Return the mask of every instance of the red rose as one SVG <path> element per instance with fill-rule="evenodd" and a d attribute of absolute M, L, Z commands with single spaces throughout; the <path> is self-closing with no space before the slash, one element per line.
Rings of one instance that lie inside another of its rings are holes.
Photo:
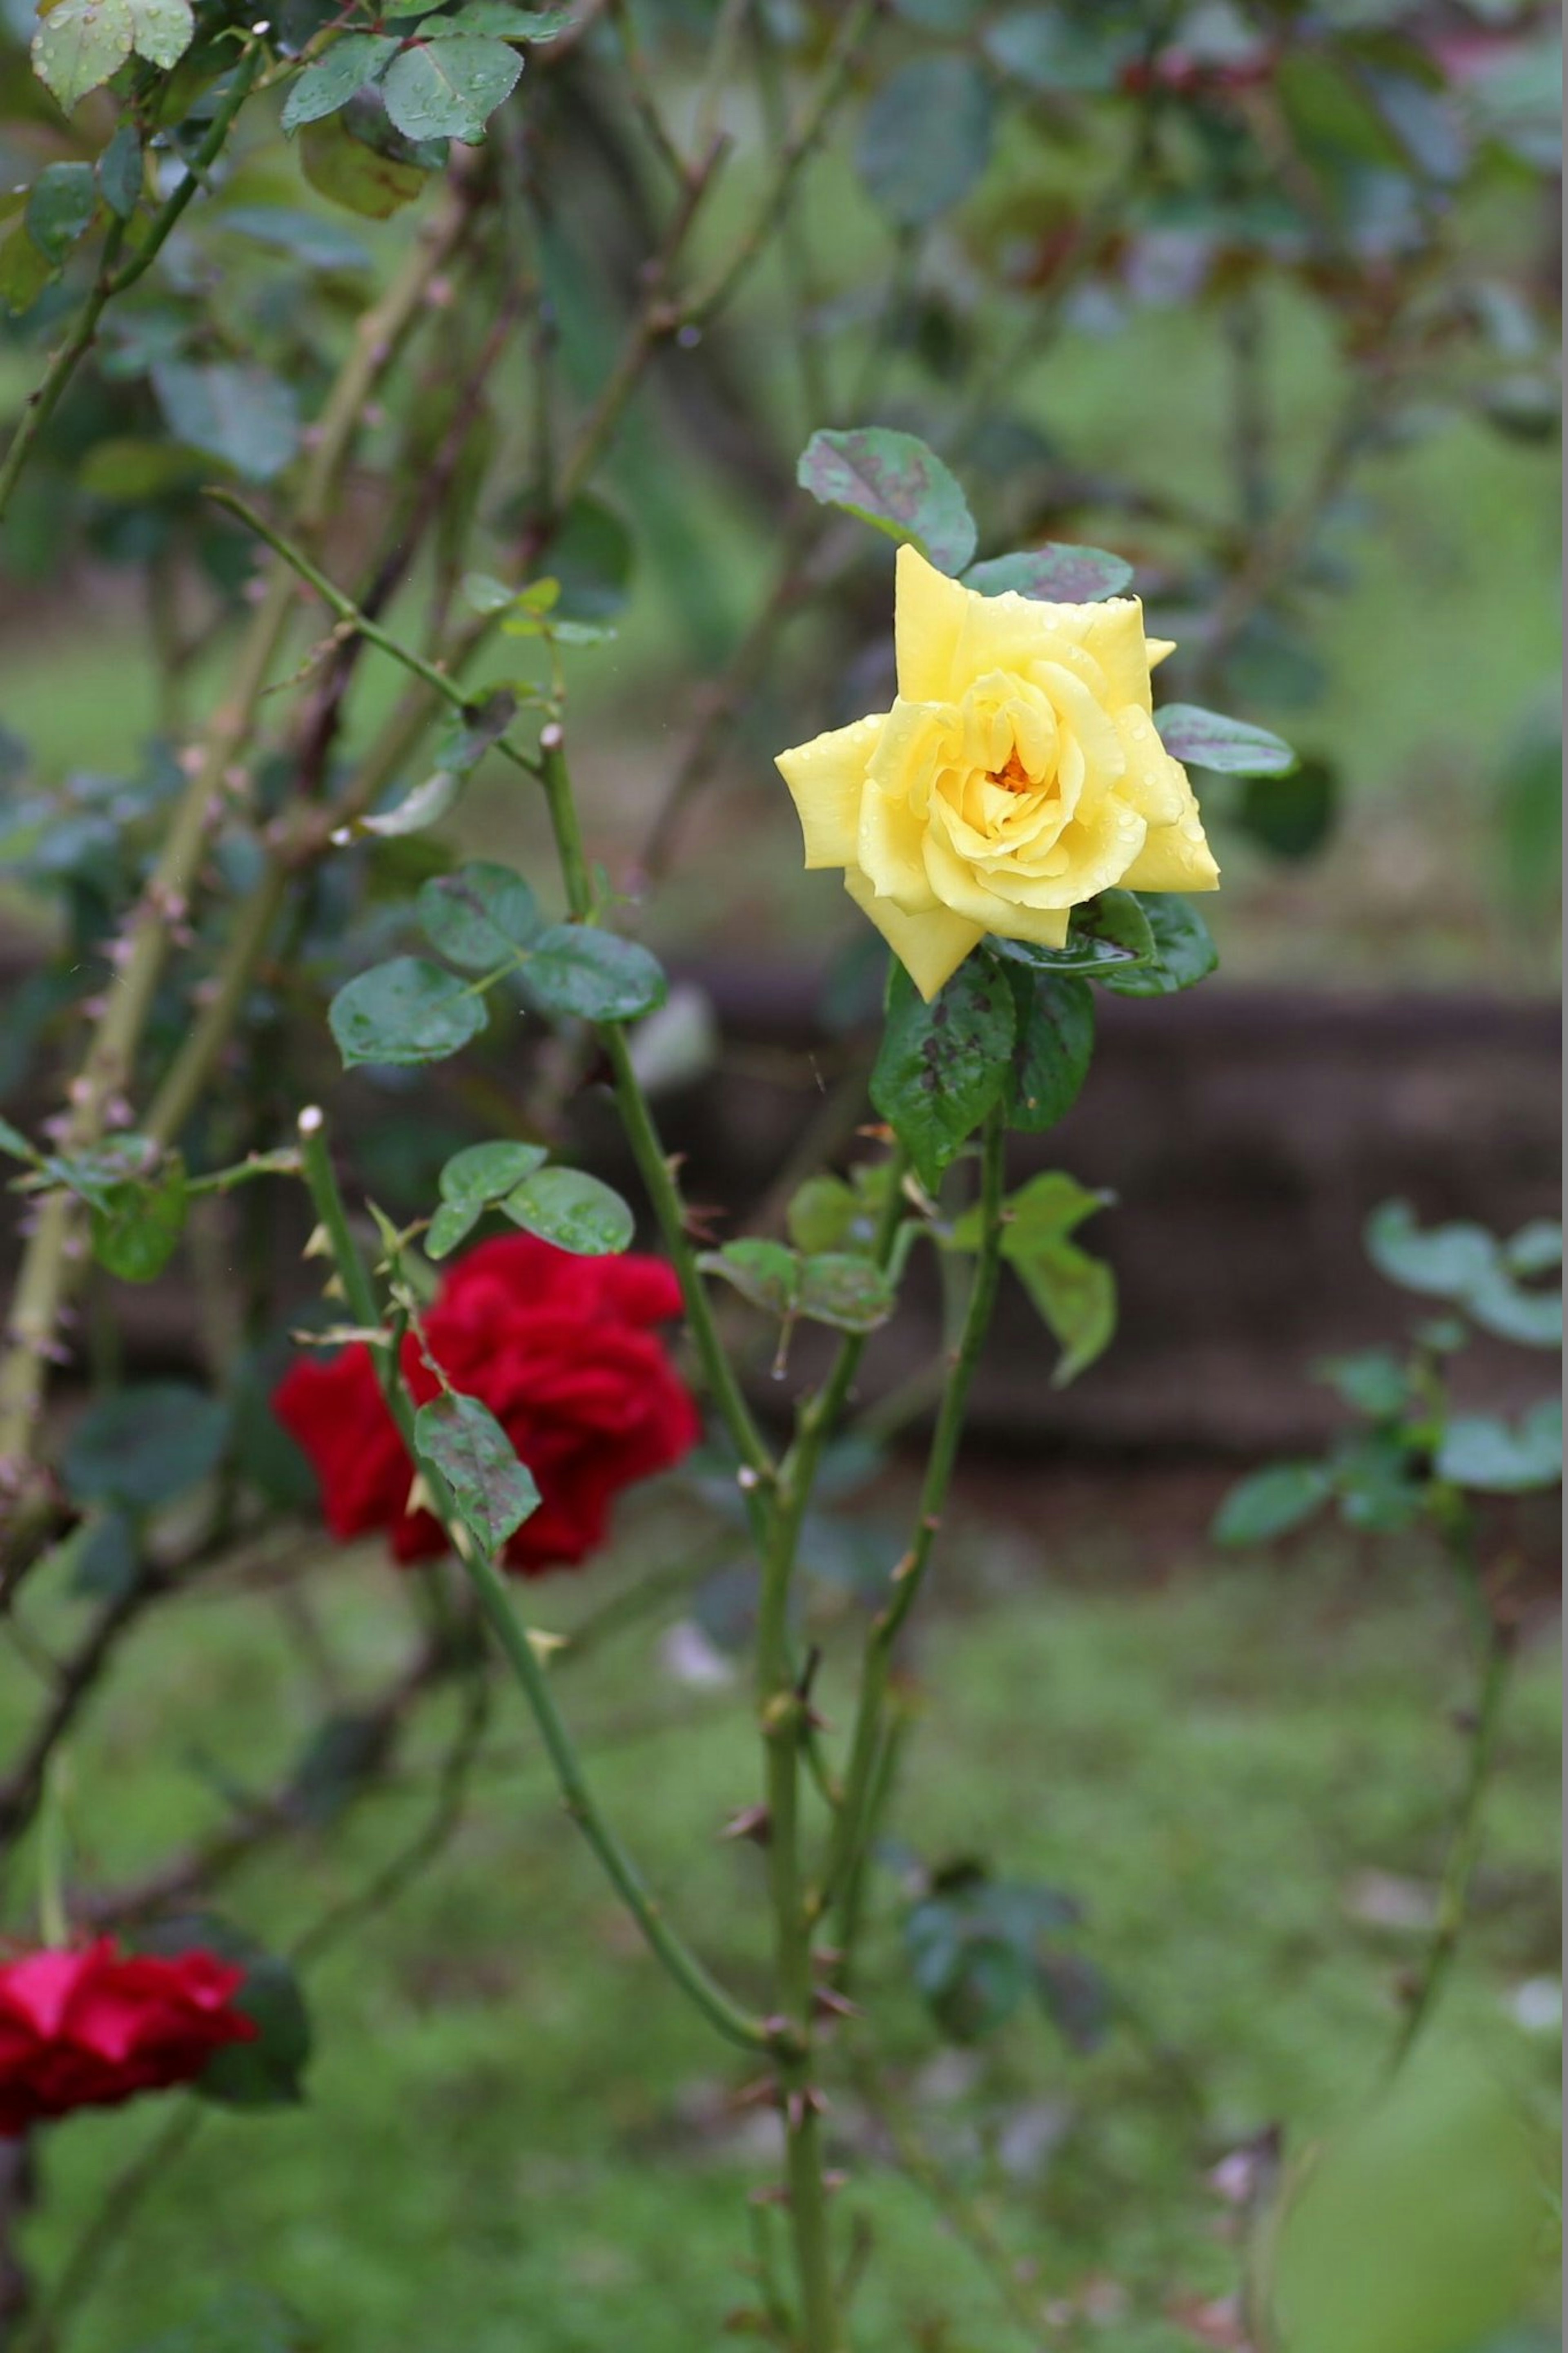
<path fill-rule="evenodd" d="M 682 1312 L 679 1283 L 665 1262 L 645 1256 L 581 1257 L 524 1234 L 483 1243 L 452 1266 L 424 1321 L 429 1349 L 458 1392 L 478 1398 L 496 1417 L 537 1482 L 542 1501 L 506 1547 L 507 1565 L 527 1575 L 580 1562 L 603 1543 L 610 1502 L 623 1487 L 679 1462 L 700 1434 L 698 1414 L 653 1328 Z M 414 1471 L 380 1390 L 369 1347 L 356 1342 L 328 1361 L 305 1358 L 290 1369 L 273 1396 L 273 1410 L 313 1462 L 328 1526 L 338 1539 L 385 1529 L 399 1560 L 433 1558 L 447 1548 L 436 1517 L 405 1510 Z M 411 1336 L 403 1348 L 403 1376 L 416 1405 L 437 1397 L 440 1388 Z"/>
<path fill-rule="evenodd" d="M 201 1948 L 171 1957 L 122 1956 L 107 1937 L 84 1947 L 34 1950 L 0 1966 L 0 2137 L 15 2137 L 39 2121 L 81 2107 L 115 2105 L 142 2091 L 188 2083 L 200 2074 L 213 2052 L 228 2044 L 256 2038 L 256 2023 L 231 2004 L 246 1973 Z"/>

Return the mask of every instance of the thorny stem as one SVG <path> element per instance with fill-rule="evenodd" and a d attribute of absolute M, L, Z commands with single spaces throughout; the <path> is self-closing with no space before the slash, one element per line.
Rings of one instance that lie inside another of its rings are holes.
<path fill-rule="evenodd" d="M 418 1463 L 437 1513 L 472 1585 L 499 1646 L 534 1716 L 568 1811 L 668 1975 L 726 2039 L 751 2050 L 772 2048 L 773 2038 L 763 2022 L 749 2016 L 724 1992 L 668 1922 L 598 1807 L 528 1631 L 515 1613 L 505 1579 L 493 1562 L 476 1551 L 440 1472 L 416 1453 L 414 1410 L 391 1347 L 384 1344 L 375 1350 L 383 1391 L 412 1463 Z M 354 1241 L 328 1151 L 324 1117 L 310 1106 L 299 1118 L 302 1171 L 350 1311 L 363 1329 L 379 1329 L 383 1315 L 374 1284 Z"/>
<path fill-rule="evenodd" d="M 897 1639 L 916 1600 L 939 1533 L 956 1461 L 971 1386 L 994 1306 L 1000 1266 L 1005 1131 L 1003 1113 L 994 1110 L 986 1121 L 982 1148 L 981 1235 L 964 1319 L 932 1433 L 913 1543 L 894 1572 L 888 1598 L 874 1620 L 867 1639 L 848 1770 L 818 1902 L 824 1905 L 842 1896 L 868 1833 L 871 1794 L 876 1785 L 892 1659 Z"/>
<path fill-rule="evenodd" d="M 0 518 L 4 515 L 37 438 L 48 421 L 79 363 L 93 344 L 100 318 L 110 301 L 132 287 L 146 272 L 204 182 L 206 170 L 215 162 L 252 86 L 262 52 L 258 42 L 246 46 L 230 86 L 183 179 L 160 209 L 139 249 L 117 269 L 126 227 L 117 219 L 107 232 L 98 280 L 65 342 L 55 352 L 37 387 L 28 397 L 0 470 Z"/>
<path fill-rule="evenodd" d="M 215 714 L 152 874 L 118 947 L 116 971 L 78 1078 L 72 1084 L 61 1150 L 79 1151 L 98 1141 L 131 1082 L 136 1054 L 177 923 L 182 921 L 201 865 L 214 811 L 248 742 L 264 691 L 284 638 L 297 593 L 291 568 L 281 561 L 274 565 L 240 652 L 230 694 Z M 352 446 L 370 389 L 398 351 L 441 267 L 466 227 L 474 197 L 454 186 L 433 216 L 388 293 L 360 320 L 353 346 L 322 414 L 294 510 L 299 529 L 309 536 L 320 531 L 337 477 Z M 60 1313 L 76 1276 L 77 1210 L 63 1190 L 45 1198 L 23 1257 L 0 1364 L 0 1465 L 12 1483 L 21 1486 Z"/>
<path fill-rule="evenodd" d="M 1432 1936 L 1396 2041 L 1392 2063 L 1395 2072 L 1403 2065 L 1436 2010 L 1454 1965 L 1466 1921 L 1468 1894 L 1480 1852 L 1484 1805 L 1495 1763 L 1514 1651 L 1513 1630 L 1490 1618 L 1478 1696 L 1469 1733 L 1467 1767 L 1441 1881 Z"/>

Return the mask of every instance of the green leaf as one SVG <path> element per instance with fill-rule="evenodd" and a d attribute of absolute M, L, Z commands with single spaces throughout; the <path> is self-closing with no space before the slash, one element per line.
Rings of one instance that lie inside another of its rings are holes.
<path fill-rule="evenodd" d="M 806 1256 L 799 1271 L 798 1312 L 804 1318 L 854 1335 L 865 1335 L 885 1324 L 895 1312 L 898 1299 L 887 1274 L 866 1257 L 850 1253 L 826 1252 Z"/>
<path fill-rule="evenodd" d="M 1446 1430 L 1435 1461 L 1437 1475 L 1461 1487 L 1482 1492 L 1510 1493 L 1557 1486 L 1563 1477 L 1563 1417 L 1560 1400 L 1550 1398 L 1531 1410 L 1516 1427 L 1489 1416 L 1457 1416 Z"/>
<path fill-rule="evenodd" d="M 984 43 L 987 57 L 1005 74 L 1029 89 L 1046 94 L 1109 93 L 1117 88 L 1124 68 L 1137 57 L 1142 43 L 1138 29 L 1122 22 L 1107 22 L 1059 6 L 1029 6 L 1008 14 L 987 30 Z"/>
<path fill-rule="evenodd" d="M 913 541 L 937 568 L 952 575 L 961 572 L 973 555 L 978 534 L 963 491 L 949 470 L 917 436 L 889 428 L 868 427 L 847 431 L 820 430 L 813 435 L 799 460 L 796 481 L 821 502 L 844 509 L 895 539 Z"/>
<path fill-rule="evenodd" d="M 342 845 L 361 835 L 395 839 L 429 829 L 449 813 L 461 797 L 464 779 L 460 775 L 438 768 L 390 808 L 357 818 L 334 834 L 333 839 Z"/>
<path fill-rule="evenodd" d="M 1036 600 L 1058 603 L 1086 603 L 1118 596 L 1133 581 L 1133 568 L 1117 554 L 1092 547 L 1049 543 L 1037 549 L 994 558 L 972 565 L 963 575 L 964 586 L 990 596 L 1013 592 Z"/>
<path fill-rule="evenodd" d="M 1134 965 L 1151 962 L 1156 953 L 1153 934 L 1141 901 L 1130 892 L 1112 889 L 1072 909 L 1066 947 L 1058 950 L 992 934 L 985 944 L 999 957 L 1039 974 L 1058 977 L 1082 976 L 1103 979 L 1112 973 L 1126 973 Z"/>
<path fill-rule="evenodd" d="M 1485 1279 L 1473 1285 L 1463 1303 L 1475 1322 L 1493 1335 L 1520 1345 L 1551 1350 L 1561 1347 L 1563 1331 L 1562 1291 L 1526 1291 L 1512 1281 L 1500 1259 Z"/>
<path fill-rule="evenodd" d="M 20 316 L 31 309 L 56 274 L 23 226 L 19 225 L 0 245 L 0 300 L 11 314 Z"/>
<path fill-rule="evenodd" d="M 1286 776 L 1250 776 L 1244 785 L 1237 809 L 1237 819 L 1248 835 L 1274 855 L 1287 860 L 1306 859 L 1320 850 L 1334 828 L 1339 800 L 1339 772 L 1329 761 L 1309 756 Z"/>
<path fill-rule="evenodd" d="M 311 2053 L 312 2038 L 310 2016 L 300 1987 L 289 1963 L 280 1957 L 263 1954 L 249 1962 L 245 1980 L 235 1998 L 235 2007 L 252 2019 L 259 2031 L 252 2042 L 231 2044 L 214 2053 L 195 2084 L 201 2096 L 218 2105 L 248 2110 L 299 2104 L 303 2097 L 302 2078 Z"/>
<path fill-rule="evenodd" d="M 105 203 L 119 220 L 129 221 L 134 215 L 142 193 L 144 178 L 144 158 L 140 136 L 134 122 L 122 121 L 98 158 L 96 167 L 99 184 Z"/>
<path fill-rule="evenodd" d="M 1094 1042 L 1094 998 L 1082 979 L 1057 977 L 1015 966 L 1011 974 L 1016 1010 L 1016 1029 L 1009 1126 L 1016 1132 L 1040 1134 L 1055 1125 L 1071 1109 L 1088 1075 Z"/>
<path fill-rule="evenodd" d="M 443 1203 L 433 1214 L 425 1237 L 426 1256 L 437 1261 L 448 1256 L 473 1231 L 482 1214 L 483 1205 L 478 1203 L 459 1205 Z"/>
<path fill-rule="evenodd" d="M 796 1253 L 784 1245 L 763 1239 L 746 1238 L 700 1254 L 698 1262 L 703 1272 L 728 1282 L 750 1304 L 784 1321 L 797 1313 L 803 1265 Z"/>
<path fill-rule="evenodd" d="M 621 1022 L 652 1011 L 665 1001 L 668 984 L 658 960 L 647 948 L 595 927 L 565 923 L 544 930 L 532 944 L 523 977 L 525 996 L 537 1008 L 552 1014 L 577 1016 L 594 1022 Z"/>
<path fill-rule="evenodd" d="M 1301 1525 L 1323 1506 L 1333 1488 L 1327 1466 L 1316 1461 L 1277 1463 L 1247 1477 L 1229 1491 L 1214 1521 L 1212 1533 L 1215 1541 L 1225 1546 L 1242 1547 L 1268 1542 Z"/>
<path fill-rule="evenodd" d="M 1563 1258 L 1563 1231 L 1560 1220 L 1542 1219 L 1530 1221 L 1503 1245 L 1502 1257 L 1509 1272 L 1517 1277 L 1529 1280 L 1561 1269 Z"/>
<path fill-rule="evenodd" d="M 468 972 L 493 972 L 511 962 L 541 934 L 541 917 L 530 883 L 511 869 L 490 861 L 473 861 L 447 875 L 434 877 L 422 885 L 416 899 L 416 913 L 425 935 L 440 953 Z"/>
<path fill-rule="evenodd" d="M 893 222 L 905 228 L 924 227 L 961 203 L 984 175 L 993 149 L 994 106 L 991 86 L 982 69 L 969 57 L 950 55 L 916 58 L 897 68 L 864 111 L 856 147 L 857 168 L 871 196 Z"/>
<path fill-rule="evenodd" d="M 537 1508 L 541 1498 L 531 1473 L 519 1461 L 509 1436 L 487 1408 L 470 1396 L 445 1394 L 419 1409 L 415 1420 L 415 1445 L 418 1460 L 434 1467 L 447 1483 L 464 1525 L 482 1556 L 493 1556 Z"/>
<path fill-rule="evenodd" d="M 614 1255 L 628 1248 L 636 1230 L 632 1212 L 618 1194 L 600 1180 L 583 1172 L 557 1166 L 541 1169 L 502 1200 L 499 1207 L 515 1223 L 559 1247 L 580 1255 Z"/>
<path fill-rule="evenodd" d="M 75 1426 L 66 1445 L 62 1466 L 68 1492 L 75 1502 L 118 1504 L 132 1513 L 153 1509 L 169 1501 L 209 1475 L 223 1454 L 229 1424 L 223 1402 L 185 1383 L 155 1383 L 129 1387 L 89 1407 Z"/>
<path fill-rule="evenodd" d="M 48 1156 L 41 1165 L 50 1177 L 97 1209 L 110 1210 L 121 1184 L 146 1176 L 157 1162 L 158 1147 L 145 1137 L 129 1134 L 110 1137 L 94 1147 L 63 1157 Z"/>
<path fill-rule="evenodd" d="M 616 511 L 595 495 L 584 494 L 572 501 L 550 545 L 549 560 L 560 587 L 559 610 L 565 618 L 596 622 L 613 619 L 628 603 L 635 552 L 630 530 Z"/>
<path fill-rule="evenodd" d="M 1215 970 L 1219 957 L 1205 920 L 1186 899 L 1175 893 L 1133 893 L 1152 933 L 1153 954 L 1147 963 L 1101 974 L 1102 985 L 1114 993 L 1136 998 L 1175 994 L 1197 985 Z"/>
<path fill-rule="evenodd" d="M 272 480 L 293 459 L 300 443 L 300 427 L 298 395 L 293 386 L 261 368 L 248 364 L 223 363 L 198 364 L 169 361 L 157 364 L 151 372 L 153 387 L 171 434 L 178 440 L 220 460 L 247 480 L 259 482 Z"/>
<path fill-rule="evenodd" d="M 487 1018 L 483 997 L 454 975 L 426 960 L 402 956 L 369 969 L 337 992 L 329 1009 L 329 1023 L 346 1068 L 361 1063 L 413 1064 L 442 1060 L 458 1052 L 483 1030 Z"/>
<path fill-rule="evenodd" d="M 870 1082 L 870 1101 L 904 1143 L 922 1184 L 934 1193 L 947 1167 L 1000 1096 L 1009 1076 L 1016 1020 L 1012 991 L 1004 973 L 984 954 L 968 957 L 933 1001 L 925 1004 L 900 964 L 891 968 L 885 1032 Z"/>
<path fill-rule="evenodd" d="M 187 0 L 130 0 L 135 53 L 147 62 L 166 71 L 177 64 L 192 42 L 195 27 L 193 14 Z"/>
<path fill-rule="evenodd" d="M 111 1187 L 104 1206 L 92 1208 L 89 1220 L 93 1257 L 112 1274 L 131 1282 L 149 1282 L 162 1273 L 176 1250 L 185 1224 L 188 1204 L 185 1169 L 178 1155 L 172 1155 L 151 1180 L 127 1182 Z"/>
<path fill-rule="evenodd" d="M 1272 2303 L 1281 2340 L 1295 2353 L 1441 2353 L 1476 2347 L 1531 2309 L 1542 2280 L 1552 2194 L 1535 2146 L 1533 2124 L 1484 2048 L 1441 2036 L 1420 2044 L 1380 2101 L 1320 2149 L 1303 2169 L 1272 2237 Z"/>
<path fill-rule="evenodd" d="M 401 46 L 395 36 L 353 32 L 342 35 L 318 60 L 306 67 L 290 87 L 280 113 L 281 126 L 286 134 L 337 112 L 361 88 L 382 74 Z"/>
<path fill-rule="evenodd" d="M 413 141 L 447 137 L 475 144 L 482 136 L 486 121 L 514 89 L 522 69 L 522 58 L 502 41 L 461 34 L 436 42 L 421 39 L 403 49 L 382 79 L 382 93 L 388 115 L 397 129 Z"/>
<path fill-rule="evenodd" d="M 1354 1410 L 1375 1421 L 1399 1420 L 1410 1402 L 1410 1379 L 1405 1366 L 1385 1350 L 1371 1350 L 1350 1356 L 1330 1359 L 1314 1368 L 1316 1377 L 1327 1382 L 1340 1398 Z"/>
<path fill-rule="evenodd" d="M 36 73 L 68 114 L 86 95 L 108 80 L 132 53 L 135 24 L 130 0 L 59 0 L 42 18 L 30 47 Z"/>
<path fill-rule="evenodd" d="M 323 196 L 363 217 L 384 220 L 419 197 L 427 186 L 427 173 L 417 164 L 403 156 L 385 153 L 351 134 L 341 116 L 306 127 L 300 142 L 300 169 L 307 182 Z"/>
<path fill-rule="evenodd" d="M 1264 729 L 1187 704 L 1171 703 L 1154 712 L 1154 724 L 1167 751 L 1182 763 L 1215 772 L 1249 776 L 1285 776 L 1297 766 L 1296 754 L 1281 738 Z"/>
<path fill-rule="evenodd" d="M 90 225 L 97 208 L 99 192 L 93 166 L 86 163 L 62 162 L 46 165 L 29 192 L 25 215 L 26 229 L 36 246 L 52 266 L 58 268 Z"/>
<path fill-rule="evenodd" d="M 854 1189 L 837 1176 L 822 1173 L 806 1179 L 790 1201 L 785 1218 L 792 1242 L 803 1252 L 831 1251 L 847 1238 L 860 1215 L 862 1205 Z"/>
<path fill-rule="evenodd" d="M 452 16 L 427 16 L 420 26 L 421 38 L 450 37 L 455 35 L 472 34 L 505 40 L 536 43 L 552 40 L 572 20 L 574 10 L 566 5 L 529 11 L 510 4 L 510 0 L 468 0 Z"/>
<path fill-rule="evenodd" d="M 1422 1232 L 1405 1201 L 1381 1204 L 1369 1219 L 1363 1235 L 1369 1256 L 1384 1277 L 1406 1289 L 1447 1299 L 1464 1308 L 1483 1329 L 1521 1345 L 1550 1348 L 1561 1344 L 1563 1326 L 1561 1292 L 1525 1289 L 1515 1280 L 1505 1247 L 1481 1226 L 1462 1220 Z"/>
<path fill-rule="evenodd" d="M 372 268 L 372 256 L 362 239 L 332 221 L 297 207 L 260 204 L 230 206 L 213 216 L 213 227 L 285 254 L 308 268 L 330 271 L 363 271 Z"/>
<path fill-rule="evenodd" d="M 547 1156 L 543 1146 L 500 1139 L 466 1147 L 446 1162 L 438 1176 L 438 1189 L 443 1201 L 453 1206 L 480 1208 L 501 1199 L 543 1165 Z"/>
<path fill-rule="evenodd" d="M 36 1165 L 39 1156 L 24 1134 L 7 1120 L 0 1117 L 0 1150 L 13 1156 Z"/>
<path fill-rule="evenodd" d="M 1008 1202 L 1001 1254 L 1013 1268 L 1063 1353 L 1052 1377 L 1052 1387 L 1065 1388 L 1103 1351 L 1115 1333 L 1117 1294 L 1113 1271 L 1068 1239 L 1077 1227 L 1108 1203 L 1106 1194 L 1086 1188 L 1063 1172 L 1050 1170 L 1032 1179 Z M 979 1239 L 979 1211 L 973 1208 L 953 1231 L 953 1245 L 974 1248 Z"/>
<path fill-rule="evenodd" d="M 1339 1448 L 1330 1467 L 1342 1516 L 1346 1525 L 1363 1533 L 1386 1534 L 1410 1527 L 1424 1514 L 1427 1501 L 1427 1482 L 1417 1471 L 1404 1435 L 1394 1430 L 1373 1430 L 1352 1444 Z"/>

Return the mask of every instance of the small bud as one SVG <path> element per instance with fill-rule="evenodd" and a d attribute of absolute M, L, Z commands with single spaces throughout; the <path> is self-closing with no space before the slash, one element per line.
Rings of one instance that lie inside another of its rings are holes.
<path fill-rule="evenodd" d="M 744 1492 L 752 1492 L 761 1484 L 761 1475 L 753 1467 L 742 1465 L 736 1473 L 737 1485 Z"/>
<path fill-rule="evenodd" d="M 552 721 L 542 730 L 540 741 L 542 750 L 552 753 L 562 750 L 564 744 L 564 731 L 559 723 Z"/>
<path fill-rule="evenodd" d="M 303 1107 L 298 1116 L 298 1132 L 303 1136 L 312 1136 L 320 1132 L 324 1124 L 324 1114 L 320 1107 L 312 1104 Z M 308 1246 L 306 1255 L 312 1255 L 311 1249 Z"/>

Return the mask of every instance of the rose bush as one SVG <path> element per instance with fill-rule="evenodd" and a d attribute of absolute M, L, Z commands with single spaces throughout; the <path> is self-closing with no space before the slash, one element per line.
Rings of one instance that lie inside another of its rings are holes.
<path fill-rule="evenodd" d="M 679 1285 L 665 1262 L 647 1256 L 580 1258 L 531 1236 L 517 1234 L 481 1244 L 451 1267 L 424 1323 L 426 1345 L 456 1387 L 488 1406 L 535 1476 L 542 1501 L 507 1546 L 506 1565 L 527 1575 L 581 1563 L 603 1543 L 610 1504 L 623 1488 L 679 1462 L 700 1434 L 697 1411 L 655 1330 L 681 1314 Z M 441 1525 L 428 1510 L 407 1510 L 415 1472 L 384 1402 L 369 1348 L 356 1342 L 326 1363 L 305 1358 L 292 1367 L 276 1391 L 274 1410 L 315 1466 L 328 1527 L 340 1540 L 384 1529 L 399 1561 L 437 1558 L 449 1548 Z M 416 1337 L 404 1341 L 403 1370 L 410 1394 L 422 1405 L 441 1392 Z"/>
<path fill-rule="evenodd" d="M 36 2123 L 86 2106 L 116 2105 L 143 2091 L 189 2083 L 200 2074 L 216 2051 L 257 2038 L 257 2025 L 233 2003 L 246 1972 L 200 1947 L 172 1956 L 122 1955 L 108 1937 L 84 1947 L 31 1950 L 0 1967 L 0 2137 L 16 2137 Z"/>
<path fill-rule="evenodd" d="M 1054 605 L 1012 592 L 986 596 L 941 575 L 908 543 L 899 549 L 895 615 L 898 693 L 891 711 L 825 733 L 777 757 L 801 819 L 808 867 L 842 867 L 849 893 L 876 923 L 928 1000 L 988 933 L 1058 949 L 1065 944 L 1070 910 L 1111 885 L 1152 892 L 1214 890 L 1219 878 L 1184 768 L 1166 752 L 1152 720 L 1151 669 L 1174 649 L 1145 635 L 1140 599 Z"/>

